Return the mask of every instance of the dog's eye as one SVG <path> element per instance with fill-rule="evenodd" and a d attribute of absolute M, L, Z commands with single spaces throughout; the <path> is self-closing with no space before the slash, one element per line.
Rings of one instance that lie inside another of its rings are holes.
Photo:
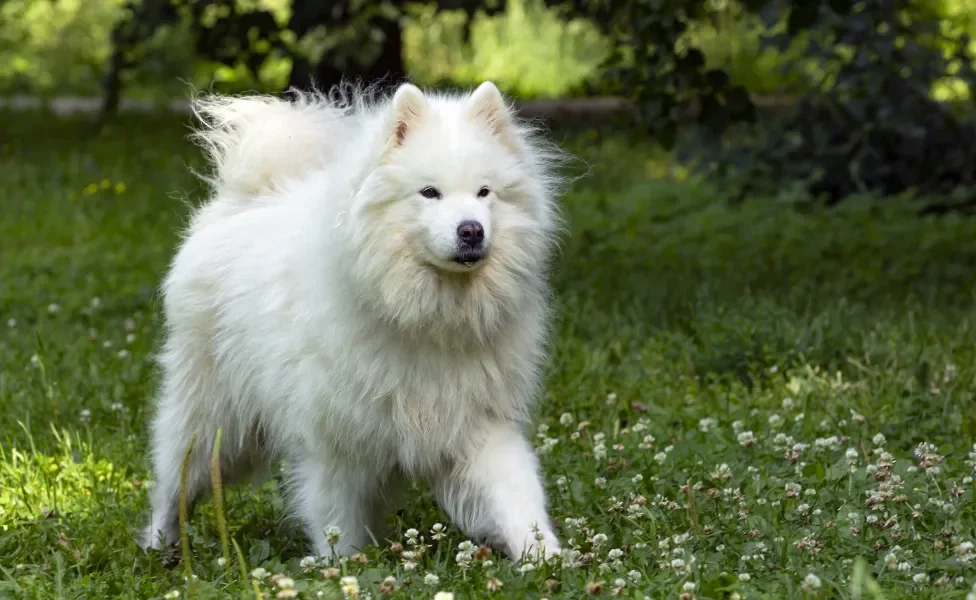
<path fill-rule="evenodd" d="M 433 199 L 441 197 L 441 193 L 435 188 L 431 186 L 428 186 L 420 190 L 420 194 L 426 198 Z"/>
<path fill-rule="evenodd" d="M 491 190 L 486 186 L 484 186 L 480 188 L 478 192 L 477 197 L 482 198 L 486 197 L 490 194 Z"/>

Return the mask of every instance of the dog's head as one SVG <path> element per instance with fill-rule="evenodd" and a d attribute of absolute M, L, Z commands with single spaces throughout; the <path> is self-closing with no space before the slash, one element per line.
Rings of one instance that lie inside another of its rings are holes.
<path fill-rule="evenodd" d="M 479 321 L 484 329 L 544 281 L 547 260 L 554 241 L 556 219 L 552 199 L 555 180 L 551 167 L 558 154 L 536 139 L 533 131 L 517 121 L 498 89 L 489 81 L 465 96 L 428 95 L 409 83 L 398 88 L 379 123 L 381 143 L 376 165 L 357 192 L 353 217 L 357 220 L 359 277 L 382 295 L 382 307 L 397 323 L 430 325 L 455 319 Z"/>

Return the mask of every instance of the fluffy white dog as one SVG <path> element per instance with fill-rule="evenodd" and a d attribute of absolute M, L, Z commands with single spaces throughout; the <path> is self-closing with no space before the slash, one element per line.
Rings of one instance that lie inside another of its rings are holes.
<path fill-rule="evenodd" d="M 226 482 L 239 481 L 275 456 L 290 462 L 289 495 L 318 553 L 331 553 L 326 531 L 337 526 L 343 535 L 335 550 L 345 556 L 375 537 L 398 483 L 410 475 L 429 479 L 444 510 L 462 531 L 518 559 L 527 552 L 551 556 L 561 549 L 550 523 L 536 455 L 523 433 L 540 386 L 548 325 L 547 270 L 557 224 L 554 202 L 558 152 L 515 115 L 496 87 L 488 81 L 467 95 L 431 94 L 405 83 L 390 97 L 299 95 L 294 102 L 263 96 L 210 98 L 195 105 L 204 125 L 195 133 L 211 157 L 213 197 L 195 213 L 163 285 L 167 338 L 160 356 L 163 376 L 151 435 L 155 481 L 150 522 L 140 542 L 157 549 L 177 540 L 181 465 L 194 433 L 197 441 L 189 465 L 187 491 L 191 504 L 209 490 L 209 456 L 218 428 L 222 428 L 221 467 Z"/>

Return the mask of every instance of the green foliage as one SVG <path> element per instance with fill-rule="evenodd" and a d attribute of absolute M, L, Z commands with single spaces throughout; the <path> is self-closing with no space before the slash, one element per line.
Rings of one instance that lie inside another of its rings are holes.
<path fill-rule="evenodd" d="M 634 103 L 642 122 L 652 136 L 666 146 L 672 145 L 676 139 L 679 125 L 687 113 L 687 105 L 697 105 L 696 120 L 715 132 L 721 132 L 732 122 L 753 119 L 754 107 L 747 91 L 742 85 L 732 82 L 724 69 L 707 68 L 705 54 L 694 45 L 696 39 L 685 36 L 689 28 L 707 14 L 708 4 L 707 0 L 689 0 L 666 2 L 655 0 L 628 0 L 624 2 L 601 2 L 592 11 L 593 17 L 613 33 L 615 46 L 608 62 L 610 69 L 607 77 L 610 89 L 631 99 Z"/>
<path fill-rule="evenodd" d="M 945 28 L 937 11 L 925 1 L 903 2 L 880 1 L 865 3 L 843 2 L 794 2 L 787 8 L 787 31 L 769 37 L 769 42 L 785 48 L 799 31 L 809 31 L 805 56 L 824 65 L 824 76 L 817 86 L 804 94 L 790 111 L 756 136 L 734 144 L 717 160 L 720 169 L 741 168 L 748 182 L 803 181 L 810 193 L 834 203 L 855 194 L 867 192 L 894 195 L 908 192 L 924 195 L 970 194 L 966 190 L 976 179 L 976 124 L 968 113 L 934 99 L 932 91 L 950 75 L 967 89 L 976 83 L 972 44 L 966 33 Z"/>
<path fill-rule="evenodd" d="M 705 55 L 705 69 L 722 69 L 728 74 L 732 82 L 742 85 L 752 94 L 774 95 L 802 93 L 810 88 L 812 80 L 818 78 L 823 68 L 816 60 L 801 56 L 806 35 L 801 33 L 782 51 L 763 44 L 763 37 L 774 31 L 785 28 L 785 19 L 769 27 L 756 15 L 743 9 L 740 3 L 733 0 L 723 0 L 719 2 L 709 2 L 709 13 L 701 19 L 689 23 L 685 38 L 688 45 L 698 49 Z"/>
<path fill-rule="evenodd" d="M 585 82 L 596 78 L 610 45 L 593 24 L 581 18 L 564 15 L 562 11 L 546 6 L 542 0 L 507 0 L 504 12 L 491 16 L 478 12 L 470 25 L 470 42 L 465 43 L 463 37 L 466 15 L 462 10 L 438 10 L 432 5 L 416 5 L 405 31 L 405 57 L 410 74 L 419 81 L 470 86 L 486 79 L 491 79 L 508 92 L 523 97 L 559 97 L 569 94 Z"/>
<path fill-rule="evenodd" d="M 6 0 L 0 3 L 0 89 L 38 94 L 57 93 L 65 87 L 80 90 L 90 94 L 97 92 L 97 80 L 110 53 L 109 38 L 112 26 L 121 16 L 124 0 L 68 0 L 48 1 L 26 0 Z"/>
<path fill-rule="evenodd" d="M 723 185 L 688 175 L 654 149 L 593 133 L 565 140 L 591 168 L 561 203 L 569 226 L 555 270 L 557 319 L 544 395 L 534 435 L 559 536 L 580 553 L 578 566 L 541 566 L 524 570 L 495 554 L 462 570 L 455 561 L 463 535 L 448 525 L 444 539 L 433 539 L 433 524 L 448 521 L 424 486 L 409 490 L 390 519 L 392 535 L 339 569 L 375 597 L 430 598 L 441 589 L 463 598 L 677 597 L 688 592 L 699 598 L 853 598 L 924 599 L 963 598 L 976 581 L 965 543 L 974 541 L 976 330 L 973 314 L 976 242 L 970 221 L 956 217 L 919 219 L 903 202 L 850 201 L 834 210 L 794 211 L 789 190 L 731 207 Z M 92 139 L 78 123 L 19 113 L 3 118 L 0 239 L 0 552 L 0 596 L 15 598 L 160 598 L 172 589 L 190 598 L 228 598 L 283 597 L 280 573 L 291 577 L 300 596 L 342 599 L 338 577 L 301 563 L 306 549 L 275 479 L 255 488 L 228 488 L 224 505 L 232 564 L 220 564 L 225 555 L 213 503 L 202 502 L 187 526 L 195 576 L 192 591 L 167 556 L 139 551 L 132 537 L 147 514 L 147 419 L 156 379 L 152 359 L 161 333 L 157 289 L 188 211 L 205 193 L 185 168 L 201 164 L 181 121 L 120 116 Z M 417 528 L 426 548 L 411 571 L 404 565 L 407 528 Z"/>

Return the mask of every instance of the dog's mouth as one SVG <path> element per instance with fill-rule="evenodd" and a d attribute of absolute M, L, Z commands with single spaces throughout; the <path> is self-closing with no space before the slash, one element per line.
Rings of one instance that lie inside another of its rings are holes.
<path fill-rule="evenodd" d="M 452 259 L 452 262 L 465 267 L 472 267 L 479 263 L 486 257 L 487 253 L 484 249 L 464 249 L 457 252 Z"/>

